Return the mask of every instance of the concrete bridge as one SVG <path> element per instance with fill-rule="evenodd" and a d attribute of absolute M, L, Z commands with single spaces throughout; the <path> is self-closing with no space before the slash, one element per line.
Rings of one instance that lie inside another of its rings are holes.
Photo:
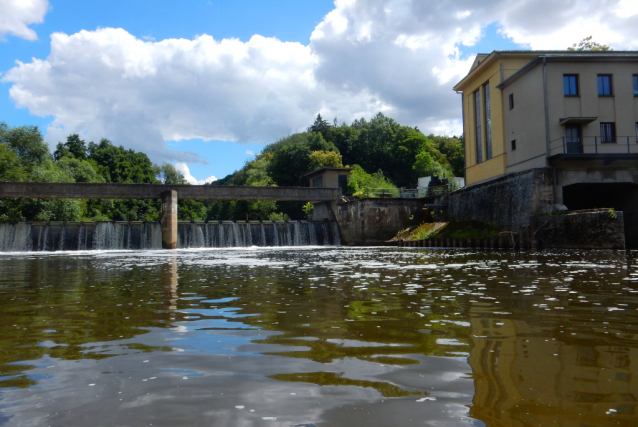
<path fill-rule="evenodd" d="M 278 187 L 191 185 L 148 184 L 98 183 L 46 183 L 24 182 L 0 182 L 0 198 L 87 198 L 110 199 L 161 199 L 162 203 L 161 214 L 162 244 L 164 249 L 175 249 L 177 245 L 177 198 L 186 199 L 247 200 L 306 201 L 319 201 L 336 202 L 342 191 L 340 188 Z"/>

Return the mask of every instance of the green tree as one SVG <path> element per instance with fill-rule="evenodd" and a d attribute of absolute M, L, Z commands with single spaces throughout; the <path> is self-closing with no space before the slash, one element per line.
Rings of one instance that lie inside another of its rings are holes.
<path fill-rule="evenodd" d="M 156 170 L 157 174 L 156 175 L 161 183 L 165 184 L 184 185 L 188 183 L 182 174 L 178 171 L 175 168 L 172 164 L 168 163 L 163 163 L 161 167 Z"/>
<path fill-rule="evenodd" d="M 12 181 L 16 182 L 25 181 L 27 177 L 27 174 L 23 167 L 19 158 L 15 152 L 9 148 L 7 144 L 0 143 L 0 181 Z"/>
<path fill-rule="evenodd" d="M 267 171 L 277 185 L 282 186 L 305 186 L 306 184 L 302 176 L 311 170 L 311 163 L 310 156 L 313 151 L 338 151 L 334 144 L 325 141 L 321 133 L 312 133 L 308 134 L 297 134 L 280 141 L 276 145 L 276 150 L 269 147 L 264 148 L 264 153 L 268 154 L 272 153 L 272 157 L 268 165 Z"/>
<path fill-rule="evenodd" d="M 459 137 L 455 136 L 450 137 L 446 136 L 436 136 L 431 134 L 427 137 L 434 142 L 439 152 L 445 155 L 452 169 L 454 176 L 463 176 L 465 166 L 464 159 L 464 138 L 463 134 Z"/>
<path fill-rule="evenodd" d="M 66 144 L 58 143 L 53 155 L 54 159 L 57 160 L 61 159 L 63 157 L 73 157 L 78 159 L 83 160 L 87 159 L 87 147 L 85 141 L 81 140 L 78 134 L 71 134 L 67 138 Z"/>
<path fill-rule="evenodd" d="M 316 118 L 314 123 L 308 129 L 308 133 L 321 133 L 325 137 L 328 133 L 332 127 L 328 121 L 324 120 L 319 113 Z"/>
<path fill-rule="evenodd" d="M 341 155 L 335 152 L 331 151 L 314 151 L 310 153 L 309 159 L 310 159 L 309 165 L 309 169 L 312 170 L 318 167 L 322 167 L 326 166 L 333 167 L 343 167 L 342 159 Z"/>
<path fill-rule="evenodd" d="M 354 164 L 348 185 L 348 192 L 356 194 L 365 197 L 367 196 L 366 189 L 386 189 L 391 190 L 397 188 L 390 180 L 386 178 L 381 170 L 374 174 L 369 174 L 359 165 Z"/>
<path fill-rule="evenodd" d="M 82 182 L 101 183 L 105 182 L 105 178 L 100 173 L 97 166 L 92 162 L 74 157 L 64 156 L 56 162 L 56 166 L 69 176 L 76 182 Z"/>
<path fill-rule="evenodd" d="M 578 43 L 573 44 L 572 46 L 567 48 L 567 50 L 572 51 L 608 51 L 613 50 L 609 46 L 600 44 L 592 40 L 592 35 L 583 39 Z"/>
<path fill-rule="evenodd" d="M 43 162 L 51 157 L 47 144 L 44 143 L 42 135 L 37 126 L 30 126 L 10 127 L 4 122 L 0 122 L 0 142 L 5 144 L 18 155 L 22 163 L 28 168 Z"/>
<path fill-rule="evenodd" d="M 93 143 L 89 143 L 88 150 L 89 158 L 96 162 L 107 182 L 132 183 L 160 183 L 156 178 L 157 170 L 145 153 L 135 151 L 131 149 L 124 149 L 122 146 L 116 147 L 107 139 L 103 139 L 97 144 Z"/>

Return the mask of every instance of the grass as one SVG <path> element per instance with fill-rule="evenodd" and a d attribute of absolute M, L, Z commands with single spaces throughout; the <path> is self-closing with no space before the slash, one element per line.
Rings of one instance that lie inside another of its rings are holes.
<path fill-rule="evenodd" d="M 395 237 L 389 241 L 405 240 L 406 241 L 417 241 L 432 238 L 479 239 L 483 239 L 498 235 L 502 229 L 493 224 L 476 221 L 460 221 L 458 222 L 449 222 L 427 223 L 412 227 L 399 231 Z"/>
<path fill-rule="evenodd" d="M 444 222 L 440 222 L 438 223 L 427 223 L 414 227 L 412 227 L 399 231 L 395 237 L 391 241 L 403 240 L 410 241 L 414 241 L 427 239 L 435 236 L 443 229 L 449 224 Z"/>

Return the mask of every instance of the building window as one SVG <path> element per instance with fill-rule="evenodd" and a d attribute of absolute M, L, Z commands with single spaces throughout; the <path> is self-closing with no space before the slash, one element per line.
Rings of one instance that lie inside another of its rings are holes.
<path fill-rule="evenodd" d="M 338 175 L 338 186 L 342 189 L 342 193 L 344 196 L 347 192 L 348 176 L 346 175 Z"/>
<path fill-rule="evenodd" d="M 616 136 L 615 123 L 611 122 L 600 122 L 600 130 L 601 142 L 605 143 L 616 142 Z"/>
<path fill-rule="evenodd" d="M 598 96 L 612 96 L 612 75 L 598 75 Z"/>
<path fill-rule="evenodd" d="M 633 90 L 634 96 L 638 96 L 638 75 L 633 75 Z"/>
<path fill-rule="evenodd" d="M 512 140 L 511 143 L 511 149 L 512 151 L 516 150 L 516 140 Z"/>
<path fill-rule="evenodd" d="M 579 94 L 578 79 L 578 75 L 563 75 L 564 85 L 564 96 L 578 96 Z"/>
<path fill-rule="evenodd" d="M 509 108 L 511 111 L 514 107 L 514 96 L 513 94 L 509 94 Z"/>
<path fill-rule="evenodd" d="M 323 186 L 323 177 L 319 177 L 314 179 L 313 180 L 313 187 L 316 188 L 322 188 Z"/>
<path fill-rule="evenodd" d="M 480 90 L 477 90 L 474 94 L 475 119 L 476 133 L 476 145 L 477 159 L 477 163 L 482 163 L 482 137 L 481 114 L 480 112 L 481 108 Z"/>
<path fill-rule="evenodd" d="M 491 121 L 491 108 L 490 91 L 489 82 L 484 85 L 484 103 L 485 101 L 484 110 L 485 114 L 486 148 L 486 158 L 491 160 L 492 156 L 492 144 Z"/>

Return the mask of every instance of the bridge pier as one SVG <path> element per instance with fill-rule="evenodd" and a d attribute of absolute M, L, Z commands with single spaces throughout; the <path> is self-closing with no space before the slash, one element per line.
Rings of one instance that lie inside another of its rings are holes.
<path fill-rule="evenodd" d="M 162 241 L 162 249 L 176 249 L 178 241 L 178 226 L 177 207 L 178 193 L 174 190 L 169 190 L 161 193 L 161 219 Z"/>

